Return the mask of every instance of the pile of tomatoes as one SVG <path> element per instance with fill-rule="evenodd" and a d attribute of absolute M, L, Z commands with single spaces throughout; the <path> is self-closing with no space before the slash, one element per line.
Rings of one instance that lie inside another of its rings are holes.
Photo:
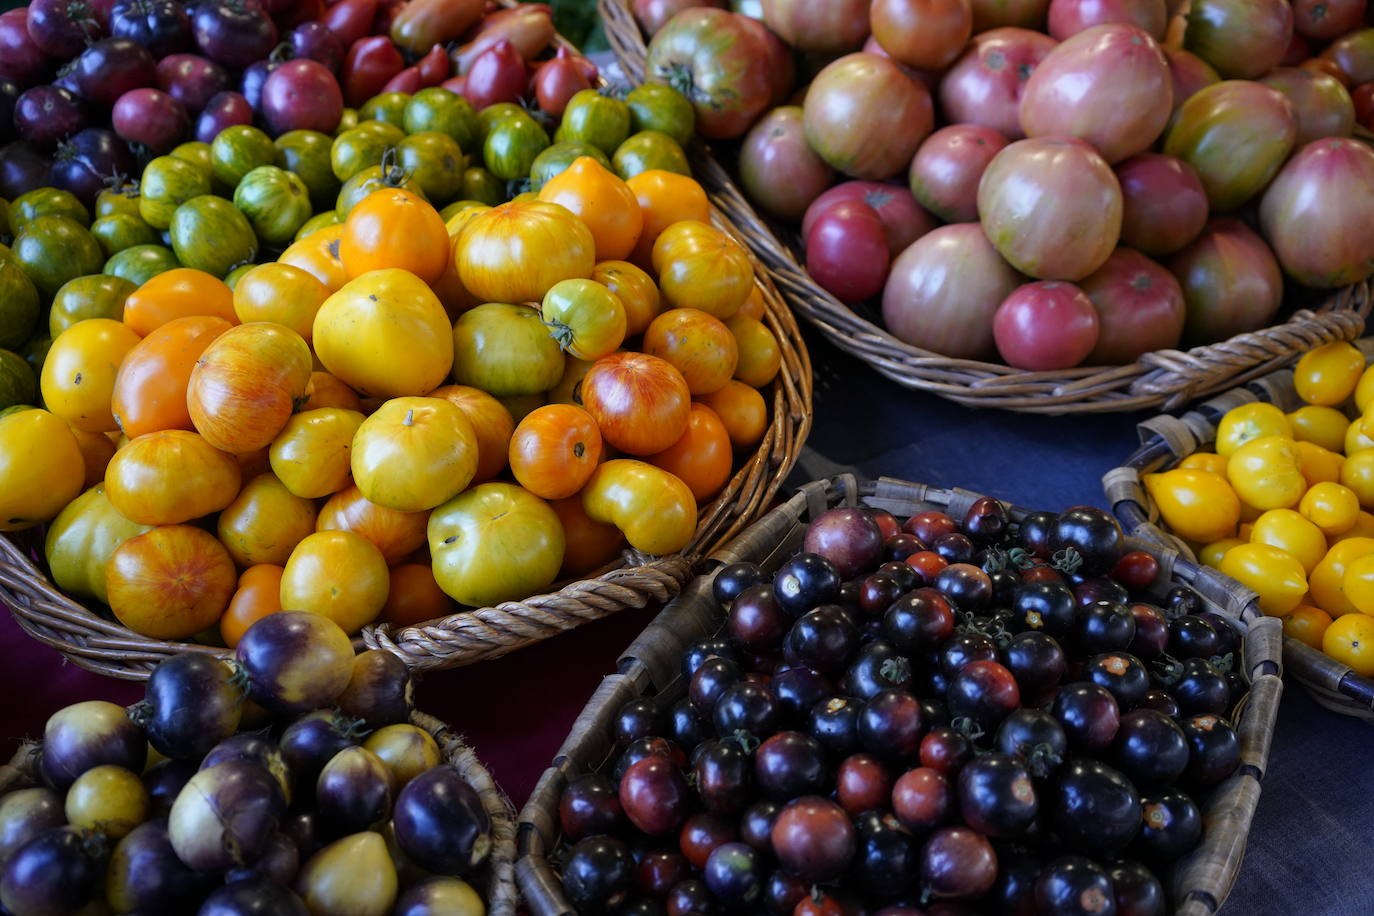
<path fill-rule="evenodd" d="M 198 913 L 202 916 L 349 914 L 367 916 L 484 915 L 483 898 L 466 881 L 486 862 L 492 843 L 490 818 L 476 790 L 444 758 L 431 733 L 411 723 L 409 672 L 397 657 L 377 650 L 354 656 L 347 635 L 320 615 L 287 612 L 258 623 L 246 633 L 233 664 L 199 652 L 169 657 L 152 670 L 145 699 L 128 710 L 104 701 L 83 701 L 55 712 L 46 723 L 39 760 L 40 785 L 0 795 L 0 903 L 15 916 L 83 912 Z"/>
<path fill-rule="evenodd" d="M 1166 528 L 1189 543 L 1203 561 L 1257 592 L 1264 613 L 1282 618 L 1284 633 L 1325 652 L 1364 676 L 1374 676 L 1374 513 L 1374 422 L 1367 411 L 1374 403 L 1374 369 L 1367 369 L 1363 354 L 1352 343 L 1334 342 L 1301 357 L 1294 370 L 1294 387 L 1304 405 L 1287 414 L 1272 403 L 1254 402 L 1231 409 L 1219 421 L 1213 451 L 1188 455 L 1175 468 L 1142 478 Z"/>
<path fill-rule="evenodd" d="M 77 320 L 55 338 L 40 375 L 43 409 L 19 405 L 0 420 L 0 528 L 18 530 L 49 522 L 45 551 L 56 585 L 77 596 L 99 600 L 133 631 L 158 639 L 198 638 L 233 646 L 252 622 L 282 608 L 322 613 L 351 633 L 375 619 L 401 624 L 443 617 L 454 601 L 475 607 L 520 598 L 610 563 L 625 546 L 654 555 L 680 551 L 695 533 L 698 506 L 725 487 L 737 451 L 755 447 L 767 427 L 767 405 L 757 388 L 771 383 L 782 361 L 746 251 L 710 224 L 706 195 L 690 177 L 651 169 L 624 181 L 585 156 L 521 199 L 495 207 L 467 205 L 446 224 L 437 210 L 409 190 L 383 187 L 360 199 L 341 224 L 315 232 L 277 262 L 254 266 L 231 287 L 206 272 L 182 268 L 159 274 L 128 295 L 120 317 Z"/>
<path fill-rule="evenodd" d="M 922 511 L 901 524 L 888 512 L 847 507 L 829 510 L 810 523 L 801 548 L 770 576 L 749 562 L 723 567 L 713 581 L 714 596 L 727 615 L 722 635 L 693 644 L 681 656 L 685 698 L 647 697 L 628 702 L 612 719 L 616 749 L 604 771 L 573 779 L 563 793 L 558 814 L 568 847 L 559 857 L 564 891 L 578 914 L 768 913 L 780 916 L 961 916 L 974 913 L 1163 914 L 1171 909 L 1159 876 L 1197 845 L 1204 829 L 1199 804 L 1238 768 L 1241 743 L 1227 719 L 1248 688 L 1233 666 L 1240 640 L 1228 619 L 1203 610 L 1191 589 L 1158 583 L 1159 565 L 1149 553 L 1126 553 L 1120 526 L 1103 510 L 1082 506 L 1055 513 L 1030 513 L 1016 526 L 1000 502 L 983 497 L 959 521 L 940 511 Z"/>

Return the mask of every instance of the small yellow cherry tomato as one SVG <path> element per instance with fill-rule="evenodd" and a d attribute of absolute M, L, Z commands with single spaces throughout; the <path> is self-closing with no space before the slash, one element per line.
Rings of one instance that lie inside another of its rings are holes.
<path fill-rule="evenodd" d="M 1369 538 L 1374 539 L 1374 514 L 1362 510 L 1357 513 L 1356 521 L 1350 528 L 1331 539 L 1332 545 L 1353 538 Z"/>
<path fill-rule="evenodd" d="M 1374 401 L 1374 365 L 1365 369 L 1358 382 L 1355 390 L 1354 397 L 1356 407 L 1362 414 Z"/>
<path fill-rule="evenodd" d="M 1289 509 L 1274 509 L 1264 513 L 1253 525 L 1249 542 L 1265 544 L 1284 550 L 1300 561 L 1306 575 L 1323 559 L 1327 551 L 1327 545 L 1324 533 L 1314 523 L 1295 510 Z"/>
<path fill-rule="evenodd" d="M 1300 468 L 1306 482 L 1309 487 L 1323 481 L 1332 482 L 1338 481 L 1345 458 L 1337 452 L 1330 451 L 1312 442 L 1297 441 L 1296 445 L 1300 456 Z"/>
<path fill-rule="evenodd" d="M 1298 511 L 1326 535 L 1331 536 L 1342 534 L 1356 524 L 1360 513 L 1359 500 L 1354 491 L 1338 483 L 1323 481 L 1313 485 L 1301 499 Z"/>
<path fill-rule="evenodd" d="M 1344 452 L 1347 457 L 1365 449 L 1374 448 L 1374 439 L 1364 433 L 1361 418 L 1357 418 L 1348 425 L 1344 441 Z"/>
<path fill-rule="evenodd" d="M 1240 502 L 1231 486 L 1222 476 L 1196 469 L 1176 468 L 1162 473 L 1144 475 L 1143 482 L 1147 491 L 1156 504 L 1165 523 L 1173 532 L 1188 540 L 1209 543 L 1233 535 L 1240 513 Z"/>
<path fill-rule="evenodd" d="M 1294 370 L 1294 383 L 1297 395 L 1309 404 L 1329 406 L 1341 403 L 1354 392 L 1365 370 L 1365 358 L 1357 347 L 1346 341 L 1336 341 L 1308 352 L 1297 363 Z"/>
<path fill-rule="evenodd" d="M 1203 565 L 1214 568 L 1219 568 L 1220 562 L 1225 553 L 1233 547 L 1248 542 L 1236 537 L 1231 537 L 1220 540 L 1207 545 L 1198 552 L 1198 559 Z"/>
<path fill-rule="evenodd" d="M 1280 616 L 1296 607 L 1307 592 L 1308 585 L 1303 566 L 1298 559 L 1288 552 L 1266 544 L 1249 543 L 1235 546 L 1223 556 L 1219 570 L 1254 591 L 1259 597 L 1260 608 L 1268 615 Z"/>
<path fill-rule="evenodd" d="M 1295 439 L 1312 443 L 1334 452 L 1342 452 L 1346 432 L 1350 422 L 1348 417 L 1337 408 L 1315 405 L 1307 405 L 1287 414 Z"/>
<path fill-rule="evenodd" d="M 1357 674 L 1363 677 L 1374 675 L 1374 617 L 1362 614 L 1350 614 L 1337 619 L 1328 626 L 1322 636 L 1322 652 L 1348 666 Z"/>
<path fill-rule="evenodd" d="M 1357 558 L 1347 565 L 1342 578 L 1343 591 L 1346 597 L 1356 610 L 1364 614 L 1374 614 L 1374 553 Z"/>
<path fill-rule="evenodd" d="M 1374 506 L 1374 450 L 1363 450 L 1348 457 L 1342 468 L 1340 482 L 1354 492 L 1358 498 L 1361 506 L 1367 509 Z"/>
<path fill-rule="evenodd" d="M 1293 431 L 1287 417 L 1280 408 L 1272 404 L 1263 402 L 1251 402 L 1232 409 L 1225 414 L 1218 425 L 1216 436 L 1216 453 L 1227 458 L 1247 442 L 1264 437 L 1279 436 L 1292 439 Z"/>
<path fill-rule="evenodd" d="M 1344 593 L 1344 574 L 1348 565 L 1360 557 L 1374 553 L 1374 538 L 1353 537 L 1339 541 L 1332 545 L 1326 556 L 1311 573 L 1309 581 L 1312 602 L 1334 617 L 1357 612 Z"/>
<path fill-rule="evenodd" d="M 1231 453 L 1228 461 L 1227 476 L 1236 493 L 1243 502 L 1258 509 L 1288 508 L 1296 505 L 1308 487 L 1301 472 L 1300 453 L 1293 440 L 1278 435 L 1269 435 L 1249 440 Z"/>
<path fill-rule="evenodd" d="M 1324 611 L 1311 605 L 1302 604 L 1281 617 L 1284 636 L 1299 640 L 1312 648 L 1321 649 L 1323 634 L 1332 622 L 1332 617 Z"/>
<path fill-rule="evenodd" d="M 1227 458 L 1212 452 L 1197 452 L 1183 458 L 1178 464 L 1177 468 L 1201 470 L 1217 474 L 1224 478 L 1226 474 Z"/>

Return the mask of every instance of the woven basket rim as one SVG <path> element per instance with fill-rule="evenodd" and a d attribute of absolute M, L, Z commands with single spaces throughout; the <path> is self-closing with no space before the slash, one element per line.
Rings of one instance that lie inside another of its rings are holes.
<path fill-rule="evenodd" d="M 1374 278 L 1333 291 L 1317 310 L 1299 309 L 1281 323 L 1188 350 L 1166 349 L 1145 354 L 1132 364 L 1110 367 L 1083 366 L 1051 372 L 1029 372 L 994 362 L 952 358 L 906 343 L 845 305 L 813 281 L 773 220 L 760 215 L 721 163 L 704 144 L 698 143 L 705 173 L 713 186 L 713 199 L 741 229 L 795 309 L 841 349 L 863 361 L 880 374 L 905 387 L 938 395 L 965 405 L 1049 414 L 1119 412 L 1152 408 L 1175 409 L 1195 399 L 1240 384 L 1283 365 L 1314 345 L 1359 337 L 1374 300 Z M 644 79 L 647 46 L 628 0 L 597 0 L 608 41 L 627 77 L 637 83 Z"/>
<path fill-rule="evenodd" d="M 1286 367 L 1197 405 L 1181 417 L 1165 414 L 1145 420 L 1139 427 L 1141 443 L 1119 466 L 1103 475 L 1103 488 L 1114 514 L 1134 536 L 1151 542 L 1171 544 L 1190 559 L 1193 555 L 1189 547 L 1158 524 L 1159 511 L 1141 481 L 1141 475 L 1173 467 L 1183 458 L 1214 442 L 1217 421 L 1231 408 L 1252 401 L 1274 403 L 1286 411 L 1301 405 L 1293 385 L 1293 371 Z M 1324 708 L 1374 724 L 1374 679 L 1362 677 L 1347 666 L 1289 636 L 1284 639 L 1285 670 Z M 1374 336 L 1357 341 L 1369 364 L 1374 357 Z"/>
<path fill-rule="evenodd" d="M 625 651 L 615 672 L 604 679 L 587 703 L 519 816 L 517 876 L 527 908 L 536 916 L 575 916 L 549 861 L 559 839 L 558 799 L 567 780 L 605 765 L 614 749 L 609 727 L 620 704 L 653 691 L 663 693 L 682 685 L 677 663 L 682 647 L 717 630 L 722 621 L 710 598 L 712 575 L 699 576 Z M 1181 883 L 1174 895 L 1187 906 L 1203 905 L 1209 913 L 1224 900 L 1235 880 L 1265 769 L 1282 689 L 1277 622 L 1259 613 L 1254 595 L 1209 575 L 1170 548 L 1132 542 L 1133 548 L 1152 550 L 1159 558 L 1165 581 L 1187 583 L 1198 589 L 1209 606 L 1238 620 L 1247 632 L 1245 666 L 1251 677 L 1251 690 L 1233 718 L 1242 741 L 1241 769 L 1215 789 L 1207 808 L 1226 812 L 1208 830 L 1201 845 L 1176 868 Z M 800 527 L 829 506 L 862 504 L 891 509 L 919 504 L 950 507 L 951 513 L 965 510 L 981 495 L 960 489 L 931 487 L 885 478 L 860 481 L 852 474 L 811 482 L 712 556 L 713 570 L 736 561 L 777 562 L 800 545 Z"/>

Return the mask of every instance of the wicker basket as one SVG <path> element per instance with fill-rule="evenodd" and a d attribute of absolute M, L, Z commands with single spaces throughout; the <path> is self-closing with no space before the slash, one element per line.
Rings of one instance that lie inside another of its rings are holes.
<path fill-rule="evenodd" d="M 357 647 L 386 648 L 419 670 L 457 667 L 500 656 L 618 611 L 672 599 L 691 575 L 694 561 L 734 536 L 766 510 L 798 457 L 811 426 L 812 368 L 797 323 L 767 272 L 751 254 L 765 306 L 764 322 L 779 342 L 783 365 L 769 392 L 770 422 L 760 443 L 717 496 L 699 512 L 696 534 L 680 554 L 657 558 L 628 550 L 611 566 L 586 579 L 565 583 L 555 592 L 463 612 L 395 631 L 385 625 L 365 627 Z M 0 600 L 8 604 L 21 627 L 39 641 L 57 649 L 82 668 L 119 678 L 141 680 L 166 656 L 188 651 L 224 654 L 228 651 L 191 643 L 162 641 L 140 636 L 110 618 L 94 612 L 54 587 L 41 565 L 42 545 L 28 537 L 0 536 Z M 713 205 L 712 223 L 744 242 L 749 237 Z M 500 0 L 505 7 L 517 6 L 517 0 Z M 573 47 L 559 35 L 556 44 Z"/>
<path fill-rule="evenodd" d="M 693 642 L 717 632 L 723 622 L 712 596 L 712 575 L 700 576 L 640 635 L 621 657 L 617 672 L 604 680 L 589 701 L 519 816 L 517 876 L 524 900 L 534 916 L 575 916 L 549 859 L 559 843 L 558 808 L 562 790 L 571 779 L 609 765 L 615 747 L 610 725 L 622 704 L 645 695 L 680 696 L 685 689 L 679 666 L 680 653 Z M 1206 830 L 1201 846 L 1174 869 L 1172 890 L 1180 915 L 1205 916 L 1215 911 L 1230 891 L 1240 866 L 1252 817 L 1257 806 L 1282 689 L 1278 622 L 1259 613 L 1254 595 L 1169 549 L 1137 543 L 1132 548 L 1149 550 L 1161 561 L 1161 582 L 1184 582 L 1198 591 L 1211 609 L 1241 621 L 1245 631 L 1243 655 L 1252 686 L 1236 723 L 1242 746 L 1241 768 L 1214 792 L 1204 812 Z M 959 518 L 979 495 L 887 479 L 861 483 L 848 475 L 810 483 L 710 558 L 714 567 L 745 560 L 773 569 L 799 549 L 807 521 L 831 506 L 859 504 L 886 509 L 901 517 L 928 508 L 944 509 Z"/>
<path fill-rule="evenodd" d="M 1193 554 L 1186 545 L 1157 526 L 1158 511 L 1141 482 L 1141 475 L 1173 467 L 1179 460 L 1214 443 L 1217 423 L 1230 408 L 1254 401 L 1271 402 L 1287 412 L 1303 405 L 1294 390 L 1292 371 L 1283 369 L 1202 403 L 1180 417 L 1162 415 L 1143 422 L 1139 429 L 1142 445 L 1117 468 L 1104 475 L 1103 484 L 1108 500 L 1123 525 L 1135 537 L 1156 545 L 1167 544 L 1191 560 Z M 1313 695 L 1320 704 L 1337 713 L 1358 717 L 1374 725 L 1374 681 L 1355 674 L 1350 668 L 1295 639 L 1285 637 L 1283 652 L 1286 671 Z M 1357 343 L 1368 359 L 1374 355 L 1374 337 Z"/>
<path fill-rule="evenodd" d="M 513 807 L 471 749 L 440 720 L 419 711 L 412 711 L 410 722 L 434 736 L 446 763 L 455 767 L 459 773 L 478 793 L 492 822 L 492 846 L 488 865 L 471 881 L 487 903 L 487 912 L 492 916 L 515 916 L 518 896 L 514 875 L 515 840 L 515 813 Z M 8 764 L 0 767 L 0 797 L 11 791 L 41 784 L 38 773 L 41 744 L 30 740 L 19 747 Z"/>
<path fill-rule="evenodd" d="M 799 263 L 796 228 L 760 217 L 720 164 L 700 142 L 694 144 L 692 165 L 697 177 L 712 194 L 713 200 L 741 230 L 795 310 L 821 330 L 836 346 L 864 361 L 882 375 L 906 387 L 938 395 L 968 406 L 995 407 L 1030 413 L 1066 414 L 1177 408 L 1198 397 L 1221 391 L 1283 366 L 1310 348 L 1333 341 L 1359 338 L 1374 300 L 1374 280 L 1336 291 L 1314 310 L 1299 309 L 1284 323 L 1190 350 L 1161 350 L 1142 355 L 1134 364 L 1112 367 L 1084 367 L 1031 373 L 998 363 L 952 358 L 905 343 L 887 332 L 871 309 L 846 306 L 819 286 Z M 647 48 L 628 0 L 598 0 L 607 38 L 629 80 L 643 81 Z"/>

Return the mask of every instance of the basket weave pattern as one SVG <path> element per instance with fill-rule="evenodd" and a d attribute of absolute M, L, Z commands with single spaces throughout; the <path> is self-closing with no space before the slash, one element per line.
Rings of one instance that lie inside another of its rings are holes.
<path fill-rule="evenodd" d="M 1338 340 L 1353 340 L 1363 334 L 1364 320 L 1374 303 L 1374 281 L 1366 281 L 1335 292 L 1316 310 L 1299 309 L 1284 323 L 1190 350 L 1167 349 L 1145 354 L 1134 363 L 1115 367 L 1085 367 L 1031 373 L 998 363 L 952 358 L 905 343 L 820 288 L 800 264 L 795 247 L 786 243 L 796 231 L 760 217 L 710 151 L 698 141 L 691 164 L 719 207 L 726 212 L 764 263 L 791 305 L 835 344 L 902 386 L 941 396 L 965 405 L 1049 414 L 1115 412 L 1154 408 L 1173 410 L 1197 398 L 1221 391 L 1283 366 L 1310 348 Z M 643 81 L 647 48 L 628 0 L 597 0 L 609 42 L 629 80 Z"/>
<path fill-rule="evenodd" d="M 611 724 L 625 702 L 646 695 L 680 696 L 685 687 L 678 664 L 683 650 L 694 641 L 717 633 L 723 621 L 712 597 L 712 575 L 699 576 L 659 615 L 621 657 L 616 673 L 602 680 L 519 816 L 517 876 L 524 900 L 534 916 L 575 916 L 550 860 L 559 846 L 559 800 L 569 780 L 612 764 L 615 749 Z M 1240 769 L 1214 791 L 1203 812 L 1206 829 L 1201 845 L 1172 869 L 1172 893 L 1179 915 L 1206 916 L 1216 911 L 1229 892 L 1239 870 L 1252 817 L 1257 806 L 1282 689 L 1279 621 L 1260 614 L 1255 595 L 1211 570 L 1199 567 L 1173 549 L 1133 541 L 1130 549 L 1146 549 L 1156 556 L 1161 566 L 1160 583 L 1184 583 L 1197 590 L 1209 608 L 1239 621 L 1244 629 L 1243 660 L 1252 687 L 1235 721 L 1242 748 Z M 980 495 L 959 489 L 942 489 L 888 479 L 860 483 L 849 475 L 811 483 L 709 558 L 714 568 L 745 560 L 773 570 L 800 547 L 807 522 L 831 506 L 860 504 L 888 510 L 901 517 L 934 507 L 960 518 Z"/>

